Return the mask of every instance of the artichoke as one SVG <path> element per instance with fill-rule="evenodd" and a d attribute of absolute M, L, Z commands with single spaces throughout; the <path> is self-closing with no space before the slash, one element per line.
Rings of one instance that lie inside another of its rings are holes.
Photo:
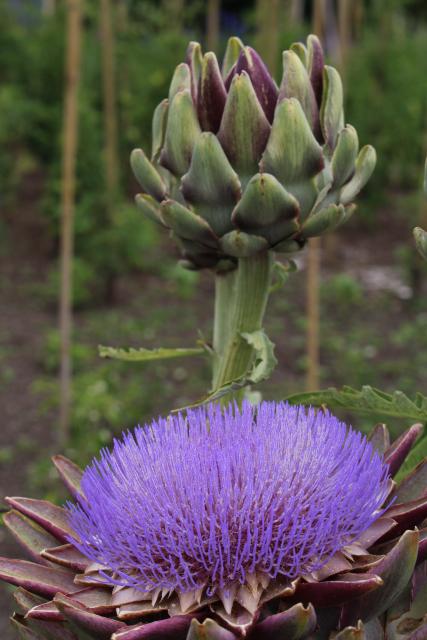
<path fill-rule="evenodd" d="M 329 414 L 276 403 L 262 403 L 255 409 L 244 403 L 242 409 L 209 406 L 163 419 L 127 435 L 83 473 L 62 455 L 54 458 L 56 468 L 77 503 L 63 508 L 39 499 L 7 498 L 10 509 L 3 521 L 32 560 L 0 559 L 0 578 L 19 587 L 15 592 L 18 610 L 11 619 L 21 638 L 77 640 L 85 638 L 120 640 L 235 640 L 246 636 L 250 640 L 383 638 L 420 640 L 427 637 L 427 500 L 426 487 L 427 459 L 397 484 L 389 479 L 397 472 L 423 427 L 414 424 L 391 445 L 386 427 L 379 424 L 367 439 L 348 429 Z M 203 538 L 203 528 L 211 523 L 211 535 Z"/>
<path fill-rule="evenodd" d="M 359 150 L 358 137 L 354 127 L 344 124 L 342 83 L 336 68 L 325 66 L 321 44 L 316 36 L 310 35 L 305 46 L 299 42 L 283 53 L 283 78 L 278 88 L 258 53 L 235 37 L 229 40 L 221 70 L 214 52 L 202 54 L 200 44 L 193 42 L 189 44 L 186 61 L 176 68 L 167 98 L 154 111 L 151 161 L 140 148 L 132 151 L 131 162 L 134 173 L 144 192 L 136 196 L 136 202 L 145 215 L 171 230 L 182 250 L 184 266 L 194 269 L 213 268 L 218 271 L 232 269 L 238 258 L 253 256 L 268 249 L 284 253 L 291 253 L 301 248 L 307 239 L 333 229 L 345 222 L 354 210 L 353 200 L 369 179 L 376 163 L 376 153 L 370 145 Z"/>

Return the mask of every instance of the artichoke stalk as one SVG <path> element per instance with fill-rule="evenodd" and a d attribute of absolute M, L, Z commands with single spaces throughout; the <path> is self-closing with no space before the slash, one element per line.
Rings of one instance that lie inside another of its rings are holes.
<path fill-rule="evenodd" d="M 77 503 L 64 509 L 46 501 L 19 497 L 6 499 L 11 509 L 3 518 L 6 526 L 22 546 L 30 560 L 0 558 L 0 578 L 18 587 L 15 593 L 18 609 L 11 620 L 22 639 L 33 640 L 199 640 L 368 639 L 422 640 L 427 637 L 427 532 L 426 459 L 398 484 L 388 478 L 396 474 L 423 428 L 415 424 L 391 445 L 385 425 L 376 426 L 368 441 L 329 415 L 283 404 L 263 403 L 256 409 L 245 403 L 241 409 L 210 406 L 160 420 L 128 434 L 83 473 L 63 456 L 55 456 L 54 463 Z"/>
<path fill-rule="evenodd" d="M 321 44 L 312 34 L 305 45 L 297 43 L 283 53 L 283 77 L 278 87 L 258 53 L 235 37 L 229 40 L 221 69 L 214 52 L 202 53 L 199 43 L 190 43 L 185 61 L 176 68 L 167 97 L 154 112 L 151 159 L 139 148 L 131 153 L 131 166 L 144 192 L 136 196 L 137 205 L 145 215 L 171 231 L 182 251 L 182 264 L 190 269 L 211 268 L 217 277 L 216 323 L 214 333 L 213 391 L 245 376 L 256 352 L 241 335 L 261 330 L 272 275 L 273 253 L 292 256 L 303 247 L 307 239 L 333 230 L 348 220 L 354 210 L 354 199 L 370 177 L 376 162 L 375 150 L 369 145 L 359 150 L 358 135 L 352 125 L 345 125 L 343 110 L 343 89 L 338 71 L 325 64 Z"/>

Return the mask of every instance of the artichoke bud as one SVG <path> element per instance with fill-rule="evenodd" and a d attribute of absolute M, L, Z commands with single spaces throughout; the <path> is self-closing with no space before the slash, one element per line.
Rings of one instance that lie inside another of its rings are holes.
<path fill-rule="evenodd" d="M 186 62 L 189 67 L 191 76 L 191 89 L 193 100 L 195 103 L 197 100 L 198 85 L 201 71 L 202 59 L 202 52 L 200 44 L 196 42 L 190 42 L 187 49 Z"/>
<path fill-rule="evenodd" d="M 235 37 L 230 38 L 221 66 L 213 52 L 202 53 L 201 46 L 193 41 L 189 44 L 185 61 L 178 65 L 172 78 L 168 98 L 162 101 L 154 112 L 152 132 L 153 136 L 151 162 L 141 150 L 134 150 L 131 159 L 132 169 L 144 192 L 137 200 L 139 208 L 152 219 L 171 229 L 183 252 L 185 263 L 195 269 L 207 267 L 216 269 L 220 264 L 235 265 L 240 257 L 247 257 L 266 250 L 293 252 L 302 248 L 308 238 L 325 233 L 344 223 L 354 210 L 352 202 L 371 176 L 376 160 L 374 148 L 366 146 L 359 150 L 357 131 L 344 121 L 342 82 L 334 67 L 325 66 L 322 47 L 318 38 L 311 34 L 306 44 L 296 43 L 283 53 L 283 72 L 279 88 L 258 53 Z"/>

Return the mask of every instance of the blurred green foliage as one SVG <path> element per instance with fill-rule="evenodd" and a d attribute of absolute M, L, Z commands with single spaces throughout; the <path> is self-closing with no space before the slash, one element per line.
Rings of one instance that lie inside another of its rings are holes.
<path fill-rule="evenodd" d="M 98 4 L 88 2 L 86 6 L 79 106 L 79 135 L 77 165 L 77 201 L 75 223 L 75 245 L 76 249 L 74 299 L 76 305 L 111 297 L 111 285 L 115 276 L 135 270 L 156 268 L 156 262 L 150 248 L 156 247 L 158 235 L 155 226 L 144 221 L 132 203 L 131 192 L 138 190 L 130 174 L 128 156 L 134 146 L 150 147 L 151 117 L 156 104 L 167 94 L 171 70 L 184 53 L 188 36 L 165 26 L 166 14 L 150 3 L 138 3 L 133 15 L 116 15 L 117 25 L 116 34 L 117 102 L 119 135 L 118 164 L 121 170 L 119 193 L 113 205 L 107 202 L 103 149 L 104 145 L 101 60 Z M 52 253 L 56 253 L 59 238 L 62 110 L 64 77 L 63 72 L 65 15 L 60 5 L 54 15 L 43 19 L 38 15 L 26 23 L 17 21 L 2 2 L 0 6 L 0 50 L 1 54 L 0 69 L 0 145 L 10 151 L 0 157 L 0 193 L 7 211 L 26 206 L 24 178 L 33 175 L 42 186 L 39 201 L 35 204 L 37 213 L 45 222 Z M 46 297 L 57 296 L 57 265 L 52 263 L 52 273 L 47 284 Z"/>
<path fill-rule="evenodd" d="M 421 193 L 421 170 L 427 144 L 427 38 L 427 29 L 425 23 L 418 26 L 411 25 L 403 16 L 397 14 L 391 19 L 376 20 L 366 26 L 362 39 L 351 52 L 345 75 L 346 119 L 355 126 L 363 143 L 371 142 L 378 151 L 378 164 L 366 193 L 375 205 L 393 202 L 397 194 Z M 417 217 L 417 212 L 413 202 L 410 207 L 402 207 L 403 214 L 409 216 L 408 224 Z M 398 207 L 394 206 L 393 214 Z"/>

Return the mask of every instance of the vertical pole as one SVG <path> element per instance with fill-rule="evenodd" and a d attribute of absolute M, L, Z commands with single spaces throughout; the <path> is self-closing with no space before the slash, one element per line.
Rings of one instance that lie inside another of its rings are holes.
<path fill-rule="evenodd" d="M 42 13 L 45 17 L 49 17 L 55 14 L 55 0 L 42 0 Z"/>
<path fill-rule="evenodd" d="M 364 6 L 364 0 L 355 0 L 355 4 L 353 10 L 352 23 L 353 21 L 353 29 L 356 40 L 360 39 L 363 26 L 364 14 L 365 7 Z"/>
<path fill-rule="evenodd" d="M 352 7 L 352 0 L 341 0 L 338 4 L 338 26 L 340 49 L 340 62 L 341 72 L 344 73 L 348 53 L 351 43 L 351 27 L 352 17 L 351 13 Z"/>
<path fill-rule="evenodd" d="M 315 34 L 320 38 L 324 38 L 325 34 L 325 30 L 326 0 L 313 0 L 312 26 L 313 32 Z"/>
<path fill-rule="evenodd" d="M 67 7 L 67 48 L 65 68 L 65 95 L 63 117 L 62 187 L 61 210 L 60 280 L 61 284 L 59 310 L 60 348 L 60 408 L 58 441 L 60 449 L 64 447 L 68 441 L 70 425 L 71 391 L 72 378 L 71 355 L 72 307 L 72 268 L 74 245 L 74 222 L 76 179 L 76 162 L 78 131 L 78 95 L 80 68 L 81 46 L 81 26 L 82 4 L 81 0 L 68 0 Z"/>
<path fill-rule="evenodd" d="M 306 387 L 309 392 L 319 388 L 319 342 L 320 304 L 319 294 L 320 274 L 320 250 L 321 246 L 320 237 L 309 239 L 307 259 L 307 288 L 306 292 L 307 318 L 307 366 Z"/>
<path fill-rule="evenodd" d="M 107 224 L 111 224 L 115 205 L 117 201 L 118 191 L 118 154 L 117 131 L 116 92 L 115 61 L 115 47 L 112 9 L 111 0 L 100 0 L 100 19 L 103 95 L 104 127 L 105 178 L 106 182 L 106 204 Z M 114 298 L 115 275 L 112 269 L 105 272 L 105 296 L 107 301 L 112 302 Z"/>
<path fill-rule="evenodd" d="M 258 38 L 258 49 L 273 77 L 277 70 L 277 65 L 279 45 L 280 11 L 280 4 L 279 0 L 257 0 L 256 11 Z"/>
<path fill-rule="evenodd" d="M 290 0 L 290 20 L 293 25 L 299 25 L 303 22 L 304 14 L 303 8 L 303 4 L 302 0 Z"/>
<path fill-rule="evenodd" d="M 103 98 L 104 106 L 104 118 L 105 136 L 104 140 L 105 148 L 106 182 L 108 202 L 108 207 L 110 211 L 117 196 L 118 176 L 117 145 L 117 123 L 116 102 L 115 69 L 114 51 L 115 47 L 112 20 L 112 13 L 111 0 L 101 0 L 100 4 L 101 12 L 100 20 L 102 45 Z"/>
<path fill-rule="evenodd" d="M 219 39 L 220 15 L 220 0 L 208 0 L 207 7 L 206 35 L 207 49 L 210 51 L 217 51 Z"/>

